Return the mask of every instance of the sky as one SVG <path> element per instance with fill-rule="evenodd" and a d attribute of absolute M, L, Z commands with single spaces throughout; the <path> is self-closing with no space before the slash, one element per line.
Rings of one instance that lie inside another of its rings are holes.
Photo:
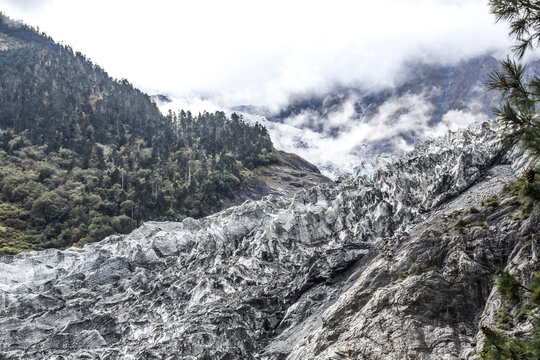
<path fill-rule="evenodd" d="M 262 1 L 244 0 L 150 1 L 128 0 L 0 0 L 0 10 L 12 18 L 20 19 L 86 55 L 101 66 L 113 77 L 126 78 L 136 86 L 149 93 L 164 93 L 176 98 L 194 98 L 210 99 L 224 106 L 248 104 L 277 108 L 285 103 L 291 94 L 307 92 L 322 92 L 336 84 L 363 83 L 373 87 L 390 85 L 404 60 L 418 58 L 430 62 L 452 63 L 488 51 L 498 50 L 504 53 L 508 45 L 505 24 L 496 24 L 487 6 L 487 0 L 358 0 L 352 1 L 282 0 Z"/>

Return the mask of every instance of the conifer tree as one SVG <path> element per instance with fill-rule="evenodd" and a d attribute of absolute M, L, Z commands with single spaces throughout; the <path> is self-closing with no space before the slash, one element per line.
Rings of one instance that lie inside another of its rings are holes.
<path fill-rule="evenodd" d="M 502 91 L 503 104 L 494 113 L 501 121 L 505 128 L 506 139 L 512 142 L 521 141 L 524 147 L 540 157 L 540 77 L 536 76 L 529 80 L 525 74 L 526 67 L 518 62 L 522 60 L 527 51 L 532 50 L 540 44 L 540 1 L 534 0 L 489 0 L 490 10 L 496 17 L 497 21 L 505 21 L 510 23 L 510 30 L 509 35 L 516 43 L 513 49 L 516 60 L 509 57 L 505 60 L 501 61 L 502 69 L 492 73 L 487 85 L 490 89 Z"/>

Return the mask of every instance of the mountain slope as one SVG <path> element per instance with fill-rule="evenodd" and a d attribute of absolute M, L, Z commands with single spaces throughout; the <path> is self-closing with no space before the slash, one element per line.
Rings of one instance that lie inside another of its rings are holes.
<path fill-rule="evenodd" d="M 268 359 L 339 359 L 345 357 L 345 345 L 359 358 L 434 358 L 456 359 L 474 349 L 478 320 L 484 309 L 493 308 L 490 279 L 496 265 L 517 262 L 524 278 L 529 276 L 534 264 L 511 249 L 530 249 L 530 234 L 540 230 L 537 211 L 527 220 L 505 219 L 516 208 L 509 199 L 498 209 L 482 209 L 476 219 L 486 222 L 486 230 L 477 225 L 454 230 L 459 214 L 491 194 L 496 194 L 527 162 L 519 152 L 507 153 L 493 128 L 486 123 L 476 128 L 448 135 L 440 139 L 418 143 L 416 150 L 383 167 L 371 180 L 362 177 L 332 185 L 318 186 L 298 192 L 292 199 L 270 196 L 258 202 L 250 202 L 199 220 L 187 219 L 180 223 L 147 223 L 131 234 L 64 251 L 50 250 L 9 256 L 0 259 L 0 286 L 3 300 L 0 346 L 6 358 L 52 358 L 56 356 L 97 358 Z"/>
<path fill-rule="evenodd" d="M 269 193 L 290 192 L 289 182 L 284 182 L 282 188 L 274 188 L 261 181 L 264 186 L 254 187 L 244 174 L 264 166 L 273 176 L 277 165 L 289 170 L 295 170 L 283 159 L 293 156 L 275 151 L 265 128 L 259 125 L 249 126 L 238 115 L 228 116 L 221 112 L 194 115 L 184 111 L 164 117 L 149 96 L 136 89 L 126 80 L 115 81 L 101 68 L 67 46 L 60 45 L 29 27 L 0 15 L 0 154 L 0 255 L 92 242 L 114 233 L 127 233 L 146 220 L 180 220 L 188 216 L 200 217 L 221 209 L 240 198 L 259 198 Z M 327 180 L 314 167 L 304 170 L 314 181 L 301 183 L 301 187 Z"/>

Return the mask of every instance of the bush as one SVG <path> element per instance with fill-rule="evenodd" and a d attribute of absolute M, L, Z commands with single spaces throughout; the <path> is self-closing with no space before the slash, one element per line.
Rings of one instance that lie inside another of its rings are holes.
<path fill-rule="evenodd" d="M 494 195 L 481 202 L 484 207 L 495 207 L 499 206 L 498 196 Z"/>
<path fill-rule="evenodd" d="M 503 191 L 509 195 L 518 196 L 518 200 L 521 206 L 519 210 L 522 218 L 525 219 L 529 217 L 533 210 L 540 200 L 540 183 L 539 176 L 534 176 L 534 182 L 528 182 L 532 178 L 529 172 L 529 176 L 525 174 L 516 180 L 505 185 Z M 536 169 L 535 172 L 539 172 Z"/>
<path fill-rule="evenodd" d="M 61 220 L 64 216 L 67 213 L 68 209 L 66 201 L 57 194 L 53 192 L 47 192 L 34 201 L 32 205 L 31 212 L 34 217 L 45 219 L 48 223 L 53 222 L 56 220 Z"/>
<path fill-rule="evenodd" d="M 503 298 L 511 301 L 516 302 L 520 300 L 522 290 L 522 286 L 520 282 L 507 270 L 503 269 L 498 269 L 495 276 L 495 283 L 497 287 L 498 292 Z"/>
<path fill-rule="evenodd" d="M 500 329 L 504 330 L 508 330 L 511 328 L 512 324 L 512 317 L 510 314 L 510 310 L 509 305 L 505 302 L 497 312 L 494 318 L 496 326 Z"/>
<path fill-rule="evenodd" d="M 540 305 L 540 272 L 539 272 L 535 274 L 535 275 L 532 282 L 527 286 L 531 291 L 531 299 L 536 305 Z"/>
<path fill-rule="evenodd" d="M 398 281 L 400 282 L 410 276 L 415 276 L 420 275 L 427 272 L 434 271 L 439 271 L 438 267 L 434 266 L 428 267 L 429 266 L 423 264 L 419 265 L 413 264 L 408 270 L 399 274 Z"/>

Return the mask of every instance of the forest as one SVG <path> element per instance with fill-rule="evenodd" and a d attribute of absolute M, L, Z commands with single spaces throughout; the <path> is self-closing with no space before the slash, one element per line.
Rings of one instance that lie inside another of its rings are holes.
<path fill-rule="evenodd" d="M 51 247 L 62 248 L 100 240 L 111 234 L 129 232 L 146 220 L 181 220 L 186 217 L 200 217 L 219 210 L 242 184 L 244 171 L 263 165 L 275 163 L 279 160 L 279 153 L 274 149 L 267 130 L 261 125 L 250 126 L 236 113 L 229 116 L 222 112 L 193 114 L 182 110 L 163 116 L 153 100 L 126 80 L 112 79 L 106 72 L 83 55 L 55 42 L 32 28 L 0 15 L 0 90 L 0 256 L 30 250 L 39 250 Z"/>

